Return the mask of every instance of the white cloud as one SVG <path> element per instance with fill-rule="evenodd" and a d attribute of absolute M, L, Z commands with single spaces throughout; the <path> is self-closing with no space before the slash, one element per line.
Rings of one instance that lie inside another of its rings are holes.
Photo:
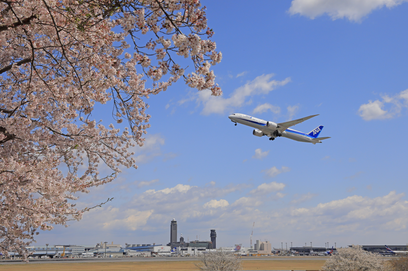
<path fill-rule="evenodd" d="M 280 192 L 279 192 L 277 193 L 276 193 L 275 197 L 273 197 L 271 198 L 278 199 L 282 198 L 286 195 Z"/>
<path fill-rule="evenodd" d="M 317 194 L 312 193 L 308 192 L 310 193 L 299 195 L 294 195 L 294 199 L 290 202 L 293 204 L 297 204 L 302 203 L 311 199 L 317 196 Z"/>
<path fill-rule="evenodd" d="M 269 183 L 264 183 L 258 186 L 257 188 L 250 191 L 250 194 L 255 195 L 263 195 L 283 190 L 285 186 L 286 185 L 282 183 L 273 182 Z M 281 195 L 280 197 L 282 197 Z"/>
<path fill-rule="evenodd" d="M 263 202 L 253 197 L 242 197 L 237 200 L 230 206 L 234 207 L 238 207 L 240 208 L 244 207 L 248 208 L 260 206 L 262 203 Z"/>
<path fill-rule="evenodd" d="M 172 188 L 167 188 L 160 190 L 157 191 L 153 189 L 145 191 L 144 193 L 153 195 L 154 194 L 161 194 L 159 193 L 166 194 L 177 193 L 177 192 L 181 193 L 185 193 L 191 189 L 192 187 L 189 185 L 187 185 L 179 184 Z"/>
<path fill-rule="evenodd" d="M 393 118 L 399 115 L 402 109 L 408 107 L 408 89 L 407 89 L 394 96 L 383 95 L 381 100 L 370 101 L 366 104 L 361 105 L 358 111 L 360 117 L 367 121 L 373 120 L 388 119 Z M 388 106 L 388 108 L 385 107 Z"/>
<path fill-rule="evenodd" d="M 154 214 L 152 215 L 152 219 L 159 220 L 163 218 L 163 216 L 176 216 L 182 219 L 204 216 L 209 208 L 202 207 L 207 203 L 207 207 L 211 207 L 209 202 L 215 198 L 220 198 L 226 195 L 248 187 L 246 184 L 230 185 L 223 187 L 217 187 L 214 182 L 209 184 L 203 187 L 178 184 L 173 187 L 166 188 L 159 190 L 148 190 L 138 195 L 135 195 L 129 205 L 139 210 L 154 210 Z M 228 202 L 221 201 L 217 203 L 222 205 Z M 182 212 L 179 210 L 185 210 Z"/>
<path fill-rule="evenodd" d="M 243 76 L 247 74 L 249 72 L 245 71 L 243 72 L 242 72 L 238 74 L 237 74 L 236 78 L 242 77 Z"/>
<path fill-rule="evenodd" d="M 400 98 L 406 101 L 405 102 L 407 105 L 408 101 L 408 89 L 406 90 L 405 90 L 401 92 L 400 93 L 398 96 Z"/>
<path fill-rule="evenodd" d="M 225 207 L 229 205 L 228 201 L 223 199 L 219 199 L 221 200 L 216 201 L 218 200 L 211 200 L 203 205 L 204 208 L 220 208 Z"/>
<path fill-rule="evenodd" d="M 369 219 L 377 219 L 386 216 L 401 214 L 401 211 L 408 211 L 408 201 L 400 201 L 404 194 L 397 194 L 393 190 L 389 194 L 382 197 L 372 198 L 374 199 L 355 195 L 340 200 L 336 200 L 326 203 L 320 203 L 315 207 L 307 209 L 309 214 L 319 218 L 325 217 L 329 219 L 333 219 L 339 221 L 355 223 L 353 222 Z M 296 210 L 294 210 L 295 214 Z"/>
<path fill-rule="evenodd" d="M 346 179 L 354 179 L 358 177 L 362 174 L 364 173 L 361 171 L 358 172 L 350 176 L 344 178 Z"/>
<path fill-rule="evenodd" d="M 165 139 L 160 136 L 162 135 L 158 134 L 153 134 L 151 135 L 147 135 L 143 145 L 142 147 L 136 146 L 132 148 L 132 150 L 135 154 L 134 158 L 137 164 L 145 163 L 149 162 L 154 158 L 162 155 L 161 149 L 161 146 L 165 144 Z"/>
<path fill-rule="evenodd" d="M 257 77 L 253 80 L 238 88 L 231 94 L 229 98 L 211 96 L 211 90 L 205 90 L 198 92 L 198 102 L 202 103 L 204 107 L 201 113 L 205 115 L 214 114 L 223 114 L 228 111 L 244 106 L 248 101 L 247 99 L 252 96 L 266 94 L 280 86 L 282 86 L 290 82 L 290 78 L 287 78 L 282 81 L 272 80 L 273 74 L 265 74 Z"/>
<path fill-rule="evenodd" d="M 356 195 L 312 205 L 308 204 L 299 209 L 282 201 L 279 205 L 271 204 L 271 200 L 275 200 L 285 196 L 280 191 L 269 196 L 254 194 L 229 200 L 224 200 L 226 195 L 231 199 L 238 195 L 234 192 L 240 190 L 243 186 L 235 185 L 220 187 L 207 184 L 201 187 L 180 185 L 158 190 L 153 193 L 143 193 L 135 196 L 132 200 L 122 203 L 120 207 L 104 207 L 93 210 L 84 214 L 84 219 L 80 222 L 72 222 L 70 227 L 44 234 L 50 236 L 63 242 L 62 238 L 70 238 L 78 243 L 88 242 L 92 243 L 100 236 L 107 236 L 122 243 L 128 242 L 129 238 L 137 232 L 139 242 L 150 242 L 156 240 L 167 240 L 169 223 L 173 217 L 178 221 L 180 229 L 185 237 L 201 234 L 207 236 L 209 229 L 225 230 L 222 243 L 226 245 L 236 242 L 247 243 L 247 239 L 242 232 L 250 232 L 254 220 L 257 222 L 254 231 L 256 238 L 270 238 L 276 234 L 280 235 L 280 240 L 303 240 L 305 235 L 312 239 L 314 243 L 322 243 L 327 241 L 327 236 L 337 239 L 337 246 L 343 246 L 352 243 L 363 243 L 367 240 L 376 240 L 381 243 L 385 240 L 400 240 L 400 236 L 408 233 L 408 201 L 404 200 L 404 194 L 398 194 L 393 190 L 387 195 L 371 198 Z M 296 195 L 291 203 L 300 203 L 312 198 L 316 199 L 314 194 L 308 193 L 301 195 Z M 279 185 L 270 185 L 265 188 L 270 188 L 279 189 Z M 88 236 L 84 233 L 78 237 L 78 233 L 87 232 Z M 256 189 L 263 188 L 263 184 Z M 377 239 L 380 235 L 384 239 Z"/>
<path fill-rule="evenodd" d="M 352 21 L 359 21 L 374 10 L 379 9 L 384 7 L 391 8 L 399 5 L 408 0 L 293 0 L 289 11 L 290 15 L 299 14 L 313 19 L 324 14 L 328 14 L 333 20 L 344 18 L 346 18 Z"/>
<path fill-rule="evenodd" d="M 275 177 L 280 174 L 285 172 L 289 172 L 290 170 L 290 168 L 283 166 L 282 167 L 280 170 L 276 167 L 274 166 L 269 169 L 261 171 L 264 172 L 265 172 L 266 175 L 270 177 Z"/>
<path fill-rule="evenodd" d="M 124 217 L 122 218 L 112 220 L 108 220 L 108 218 L 103 224 L 103 229 L 110 230 L 117 228 L 117 229 L 126 228 L 133 231 L 137 230 L 146 225 L 149 218 L 152 214 L 153 210 L 144 211 L 140 211 L 132 209 L 129 209 L 124 212 Z M 118 208 L 110 208 L 107 212 L 121 213 Z"/>
<path fill-rule="evenodd" d="M 269 153 L 269 151 L 267 151 L 261 152 L 263 151 L 259 148 L 255 150 L 255 154 L 252 157 L 252 158 L 261 160 L 262 159 L 266 157 Z"/>
<path fill-rule="evenodd" d="M 368 104 L 364 104 L 360 106 L 359 110 L 359 114 L 363 119 L 367 121 L 377 119 L 382 119 L 393 118 L 391 117 L 393 116 L 383 109 L 384 104 L 378 100 L 377 100 L 373 102 L 371 101 L 370 100 Z"/>
<path fill-rule="evenodd" d="M 292 120 L 293 117 L 297 112 L 299 108 L 300 107 L 296 105 L 294 106 L 288 106 L 287 108 L 289 116 L 289 120 Z"/>
<path fill-rule="evenodd" d="M 185 103 L 195 100 L 195 96 L 190 93 L 187 98 L 180 100 L 176 103 L 179 105 L 183 105 Z"/>
<path fill-rule="evenodd" d="M 160 180 L 156 179 L 153 179 L 155 180 L 147 181 L 139 181 L 135 182 L 136 186 L 139 188 L 141 188 L 145 186 L 149 186 L 153 184 L 158 182 Z"/>
<path fill-rule="evenodd" d="M 275 114 L 279 114 L 280 112 L 280 107 L 272 105 L 268 103 L 264 103 L 264 104 L 259 105 L 254 109 L 252 113 L 255 114 L 261 114 L 268 111 L 269 110 Z"/>

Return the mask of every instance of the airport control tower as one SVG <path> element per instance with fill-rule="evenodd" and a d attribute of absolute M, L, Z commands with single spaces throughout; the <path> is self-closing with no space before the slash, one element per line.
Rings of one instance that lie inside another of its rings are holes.
<path fill-rule="evenodd" d="M 172 244 L 177 242 L 177 222 L 174 218 L 171 222 L 170 231 L 170 246 L 172 246 Z"/>
<path fill-rule="evenodd" d="M 211 229 L 210 236 L 212 244 L 212 249 L 216 249 L 216 239 L 217 235 L 215 229 Z"/>

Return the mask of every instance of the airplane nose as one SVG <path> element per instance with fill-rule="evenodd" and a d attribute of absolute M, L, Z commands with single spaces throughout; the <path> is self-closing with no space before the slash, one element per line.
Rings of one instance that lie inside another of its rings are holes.
<path fill-rule="evenodd" d="M 230 116 L 229 114 L 229 117 L 232 121 L 235 117 L 235 114 L 231 114 Z"/>

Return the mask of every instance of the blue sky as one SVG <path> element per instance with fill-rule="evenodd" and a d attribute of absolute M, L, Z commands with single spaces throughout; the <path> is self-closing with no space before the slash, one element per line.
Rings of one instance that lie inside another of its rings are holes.
<path fill-rule="evenodd" d="M 273 247 L 280 247 L 282 241 L 301 247 L 305 243 L 323 247 L 326 242 L 340 246 L 351 244 L 405 244 L 408 231 L 407 173 L 408 149 L 406 144 L 408 95 L 408 63 L 406 26 L 408 22 L 408 4 L 403 1 L 357 1 L 331 0 L 255 1 L 250 5 L 243 1 L 203 1 L 207 7 L 208 25 L 216 31 L 213 37 L 223 55 L 222 63 L 214 67 L 218 83 L 223 91 L 223 97 L 210 97 L 207 91 L 198 92 L 179 82 L 164 92 L 150 98 L 148 113 L 152 116 L 145 146 L 136 150 L 137 170 L 125 170 L 116 181 L 80 196 L 78 206 L 93 206 L 112 196 L 115 200 L 85 215 L 82 221 L 70 223 L 68 228 L 59 227 L 39 235 L 37 244 L 95 244 L 102 241 L 118 243 L 168 243 L 170 219 L 177 219 L 179 232 L 188 240 L 209 240 L 210 229 L 217 229 L 217 246 L 248 245 L 253 222 L 255 222 L 253 240 L 269 240 Z M 320 136 L 332 136 L 322 144 L 313 145 L 280 138 L 274 141 L 252 136 L 252 128 L 231 123 L 227 116 L 235 111 L 275 122 L 281 122 L 314 114 L 321 114 L 293 128 L 307 132 L 320 125 L 325 126 Z M 94 117 L 110 124 L 110 110 L 98 109 Z"/>

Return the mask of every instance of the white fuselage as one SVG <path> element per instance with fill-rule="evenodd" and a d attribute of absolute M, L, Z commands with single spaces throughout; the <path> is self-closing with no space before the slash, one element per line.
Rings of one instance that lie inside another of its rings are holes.
<path fill-rule="evenodd" d="M 288 128 L 284 132 L 279 132 L 278 128 L 279 128 L 277 124 L 273 122 L 267 121 L 247 115 L 239 113 L 234 113 L 229 116 L 232 122 L 241 124 L 252 127 L 262 132 L 262 135 L 265 135 L 271 138 L 275 138 L 279 136 L 285 137 L 294 140 L 302 142 L 317 143 L 321 143 L 321 141 L 315 138 L 309 136 L 305 133 Z M 256 131 L 254 131 L 254 135 L 256 135 Z"/>

